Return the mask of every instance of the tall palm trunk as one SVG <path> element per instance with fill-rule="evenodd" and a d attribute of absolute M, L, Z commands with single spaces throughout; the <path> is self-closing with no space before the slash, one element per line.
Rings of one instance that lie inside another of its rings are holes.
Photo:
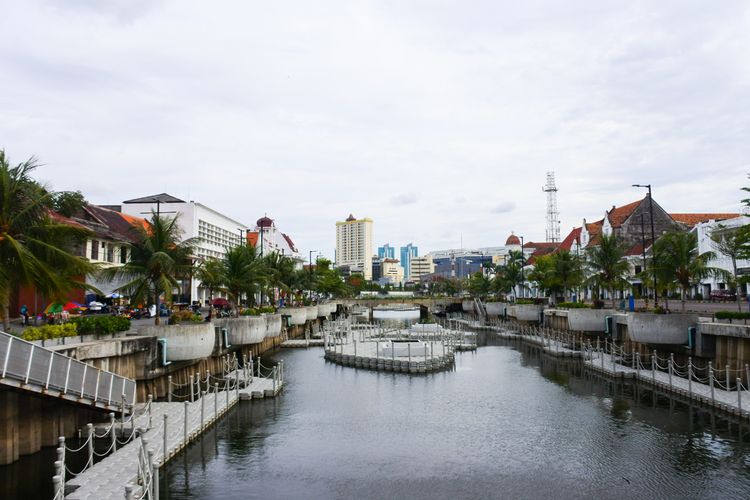
<path fill-rule="evenodd" d="M 614 287 L 613 287 L 609 290 L 611 297 L 612 310 L 616 308 L 615 303 L 615 298 Z"/>
<path fill-rule="evenodd" d="M 736 297 L 738 312 L 742 312 L 740 292 L 739 283 L 737 277 L 737 268 L 736 259 L 733 255 L 732 257 L 733 275 L 735 283 L 736 293 Z"/>
<path fill-rule="evenodd" d="M 686 298 L 687 289 L 683 287 L 681 289 L 681 309 L 683 313 L 685 312 Z"/>
<path fill-rule="evenodd" d="M 10 332 L 10 324 L 9 301 L 9 297 L 7 298 L 3 298 L 0 307 L 0 311 L 2 314 L 3 327 L 3 331 Z"/>

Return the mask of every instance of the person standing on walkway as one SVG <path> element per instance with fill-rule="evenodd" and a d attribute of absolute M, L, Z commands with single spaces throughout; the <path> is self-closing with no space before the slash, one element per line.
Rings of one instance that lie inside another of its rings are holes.
<path fill-rule="evenodd" d="M 20 309 L 20 313 L 22 320 L 22 325 L 27 327 L 28 323 L 28 309 L 26 305 L 24 303 Z"/>

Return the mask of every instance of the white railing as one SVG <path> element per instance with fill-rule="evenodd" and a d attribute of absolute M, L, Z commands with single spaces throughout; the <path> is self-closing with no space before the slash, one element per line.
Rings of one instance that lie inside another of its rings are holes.
<path fill-rule="evenodd" d="M 36 345 L 4 332 L 0 332 L 0 377 L 6 384 L 20 387 L 27 386 L 34 386 L 45 391 L 56 391 L 63 395 L 68 395 L 80 400 L 89 400 L 92 405 L 100 404 L 110 407 L 124 407 L 129 410 L 134 405 L 136 397 L 136 385 L 135 381 L 107 371 L 101 370 L 85 363 Z"/>

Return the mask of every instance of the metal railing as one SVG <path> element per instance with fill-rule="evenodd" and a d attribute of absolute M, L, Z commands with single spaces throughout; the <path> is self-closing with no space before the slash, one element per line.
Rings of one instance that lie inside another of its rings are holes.
<path fill-rule="evenodd" d="M 129 410 L 134 405 L 136 397 L 136 384 L 134 380 L 100 369 L 3 332 L 0 333 L 0 382 L 23 389 L 28 388 L 34 392 L 49 393 L 57 392 L 61 396 L 68 396 L 80 400 L 89 400 L 91 405 L 99 404 L 108 407 L 124 407 Z"/>

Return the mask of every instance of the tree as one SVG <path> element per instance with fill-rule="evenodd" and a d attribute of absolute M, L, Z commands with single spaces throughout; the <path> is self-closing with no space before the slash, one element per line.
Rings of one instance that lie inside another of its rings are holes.
<path fill-rule="evenodd" d="M 612 303 L 612 308 L 615 308 L 615 290 L 627 284 L 625 277 L 629 269 L 628 263 L 624 258 L 626 250 L 623 244 L 618 240 L 614 234 L 610 235 L 601 234 L 599 245 L 587 250 L 587 263 L 589 275 L 588 279 L 588 283 L 595 286 L 604 288 L 609 291 Z"/>
<path fill-rule="evenodd" d="M 297 283 L 299 277 L 295 270 L 295 260 L 278 252 L 273 251 L 266 254 L 263 258 L 263 264 L 266 275 L 266 282 L 270 289 L 277 289 L 282 293 L 293 289 Z M 269 290 L 269 297 L 271 295 Z"/>
<path fill-rule="evenodd" d="M 86 205 L 86 201 L 83 195 L 80 191 L 66 191 L 64 192 L 58 192 L 53 194 L 52 197 L 53 209 L 57 212 L 66 217 L 70 217 L 77 213 Z"/>
<path fill-rule="evenodd" d="M 732 279 L 735 285 L 738 311 L 742 312 L 741 299 L 739 289 L 736 285 L 739 283 L 737 267 L 737 260 L 750 258 L 750 226 L 742 226 L 732 230 L 720 224 L 711 232 L 711 237 L 718 251 L 722 254 L 730 258 L 732 265 Z"/>
<path fill-rule="evenodd" d="M 713 252 L 698 253 L 697 233 L 693 232 L 670 232 L 657 239 L 654 245 L 654 251 L 657 256 L 655 264 L 657 273 L 666 284 L 675 284 L 681 289 L 681 296 L 682 310 L 684 311 L 687 292 L 693 284 L 707 277 L 723 273 L 720 269 L 709 266 L 708 262 L 716 256 Z"/>
<path fill-rule="evenodd" d="M 152 216 L 146 227 L 139 225 L 133 225 L 132 230 L 135 234 L 135 241 L 131 247 L 129 261 L 123 266 L 102 270 L 104 276 L 110 279 L 119 278 L 127 282 L 117 289 L 129 296 L 131 300 L 158 303 L 161 293 L 169 294 L 179 285 L 178 277 L 190 275 L 193 265 L 192 254 L 200 239 L 194 237 L 181 242 L 182 233 L 177 223 L 178 217 L 164 217 L 152 212 Z M 154 324 L 160 325 L 160 313 L 158 306 Z"/>
<path fill-rule="evenodd" d="M 546 296 L 550 296 L 554 297 L 563 290 L 560 278 L 556 273 L 554 256 L 551 254 L 540 256 L 535 259 L 533 269 L 529 272 L 527 277 L 529 281 L 536 283 L 538 288 Z"/>
<path fill-rule="evenodd" d="M 227 250 L 221 262 L 221 280 L 229 295 L 235 302 L 237 314 L 239 311 L 243 294 L 249 297 L 257 293 L 266 281 L 268 274 L 263 261 L 255 247 L 250 245 L 238 245 Z"/>
<path fill-rule="evenodd" d="M 564 299 L 566 293 L 578 289 L 584 278 L 584 270 L 583 261 L 578 255 L 574 254 L 567 250 L 562 250 L 552 254 L 555 272 L 563 293 Z"/>
<path fill-rule="evenodd" d="M 209 303 L 212 303 L 214 292 L 220 290 L 222 286 L 222 263 L 220 260 L 213 258 L 209 258 L 199 265 L 195 272 L 195 276 L 201 283 L 204 288 L 208 289 L 209 295 Z M 209 308 L 209 316 L 211 310 Z"/>
<path fill-rule="evenodd" d="M 0 150 L 0 315 L 3 321 L 3 327 L 7 332 L 10 327 L 9 297 L 17 287 L 24 285 L 33 286 L 49 297 L 60 299 L 73 289 L 86 287 L 83 277 L 95 271 L 95 266 L 83 258 L 72 254 L 73 247 L 84 241 L 88 231 L 75 225 L 56 220 L 51 211 L 53 193 L 48 192 L 29 176 L 38 165 L 36 159 L 32 158 L 15 166 L 11 166 L 4 150 Z"/>
<path fill-rule="evenodd" d="M 493 288 L 496 292 L 501 293 L 517 292 L 519 287 L 525 287 L 525 278 L 523 270 L 525 259 L 521 251 L 510 251 L 505 263 L 497 267 L 495 271 L 495 276 L 493 280 Z"/>
<path fill-rule="evenodd" d="M 473 274 L 468 278 L 467 287 L 468 291 L 475 297 L 485 299 L 492 289 L 492 283 L 491 279 L 487 277 L 481 271 Z"/>

